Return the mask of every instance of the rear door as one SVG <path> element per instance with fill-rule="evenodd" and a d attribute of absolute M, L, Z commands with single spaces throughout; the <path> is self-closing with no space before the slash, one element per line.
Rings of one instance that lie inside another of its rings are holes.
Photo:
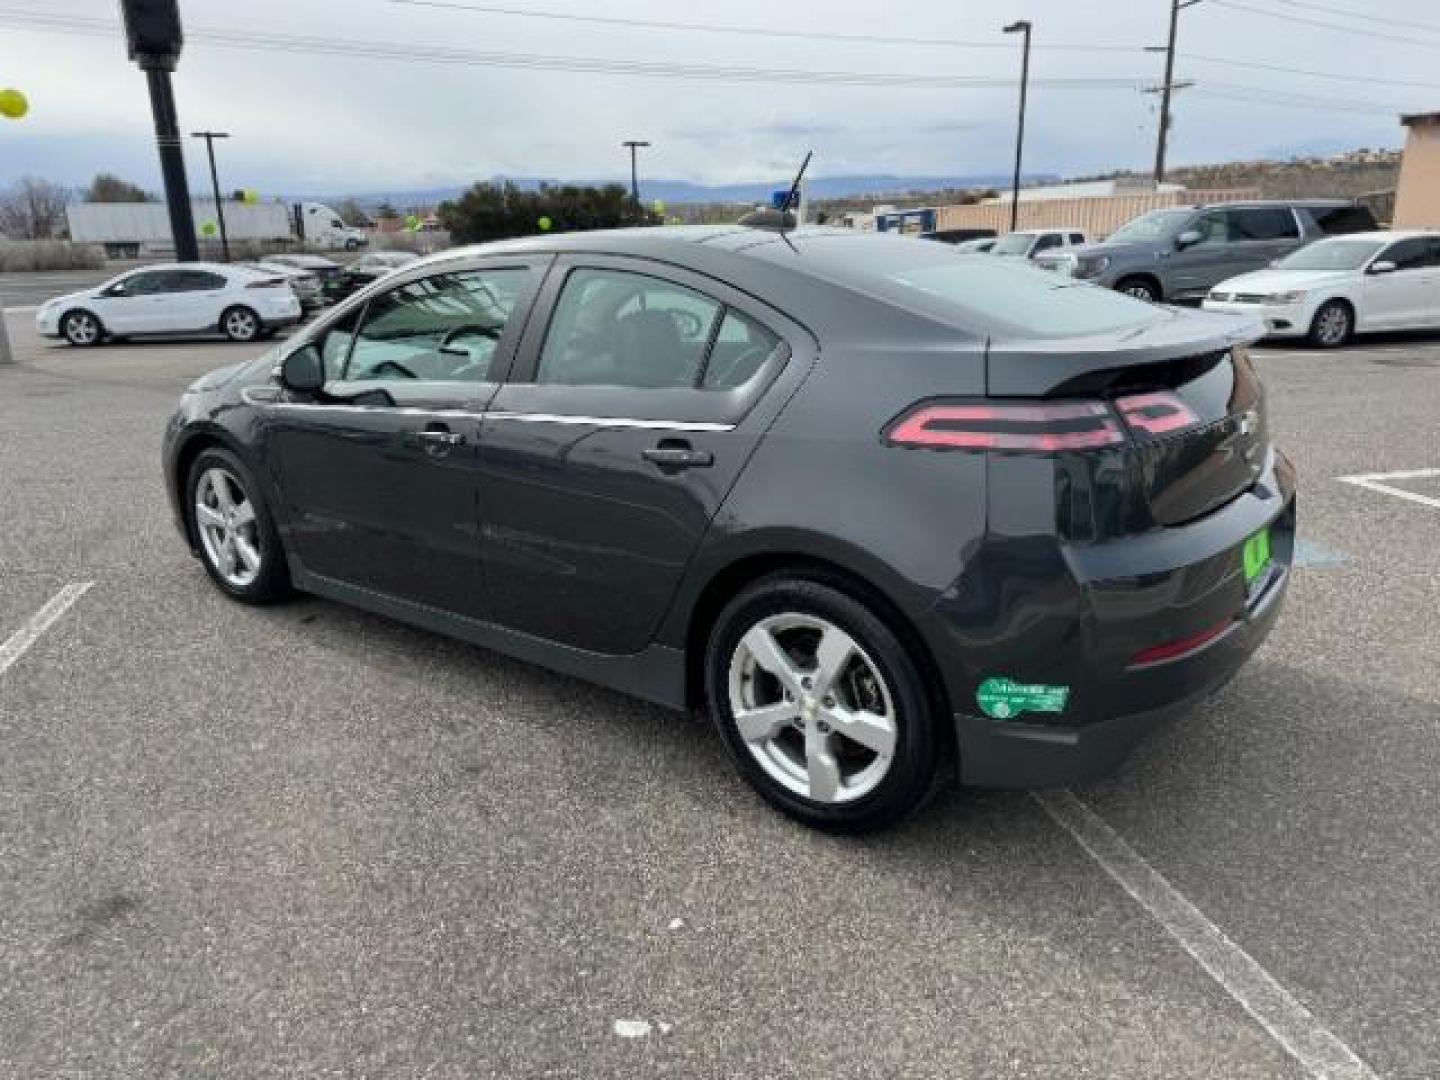
<path fill-rule="evenodd" d="M 644 259 L 576 256 L 556 262 L 527 331 L 511 381 L 498 392 L 485 418 L 481 447 L 481 497 L 487 597 L 493 621 L 556 642 L 608 655 L 637 653 L 648 644 L 697 545 L 779 406 L 767 390 L 787 364 L 808 363 L 814 353 L 805 334 L 779 314 L 719 281 Z"/>
<path fill-rule="evenodd" d="M 1262 269 L 1275 260 L 1299 248 L 1303 242 L 1300 226 L 1294 211 L 1287 207 L 1254 207 L 1227 210 L 1230 241 L 1239 272 Z"/>
<path fill-rule="evenodd" d="M 280 478 L 289 548 L 308 572 L 418 605 L 473 617 L 483 615 L 477 509 L 477 457 L 481 415 L 504 376 L 543 270 L 543 262 L 522 259 L 433 272 L 394 285 L 332 324 L 307 344 L 320 350 L 328 378 L 324 397 L 280 402 L 268 408 L 266 450 Z"/>
<path fill-rule="evenodd" d="M 168 323 L 167 330 L 190 331 L 215 328 L 218 324 L 228 281 L 221 275 L 211 271 L 185 268 L 165 270 L 166 298 L 164 312 Z"/>
<path fill-rule="evenodd" d="M 1364 285 L 1364 308 L 1361 325 L 1367 330 L 1406 329 L 1426 326 L 1431 321 L 1436 278 L 1440 276 L 1440 268 L 1431 264 L 1431 241 L 1423 236 L 1396 241 L 1384 249 L 1372 263 L 1389 262 L 1395 265 L 1394 271 L 1379 274 L 1367 273 Z"/>

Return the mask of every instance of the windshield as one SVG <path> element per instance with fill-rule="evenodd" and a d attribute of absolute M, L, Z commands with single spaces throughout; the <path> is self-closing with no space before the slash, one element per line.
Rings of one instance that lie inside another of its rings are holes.
<path fill-rule="evenodd" d="M 1132 242 L 1162 239 L 1177 233 L 1193 214 L 1192 210 L 1162 210 L 1150 212 L 1132 220 L 1110 235 L 1109 242 Z"/>
<path fill-rule="evenodd" d="M 1035 239 L 1034 234 L 1017 232 L 1008 235 L 998 240 L 990 250 L 992 254 L 1015 255 L 1023 255 L 1028 252 Z"/>
<path fill-rule="evenodd" d="M 1384 247 L 1384 241 L 1341 239 L 1331 239 L 1318 241 L 1279 260 L 1275 265 L 1276 269 L 1318 271 L 1338 271 L 1359 269 Z"/>

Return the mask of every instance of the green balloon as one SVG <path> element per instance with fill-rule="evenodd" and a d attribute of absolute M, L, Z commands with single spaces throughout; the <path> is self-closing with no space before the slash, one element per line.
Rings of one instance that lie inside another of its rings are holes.
<path fill-rule="evenodd" d="M 537 225 L 541 231 L 549 231 L 553 225 L 551 218 L 547 216 L 543 216 L 538 219 Z"/>
<path fill-rule="evenodd" d="M 207 237 L 214 236 L 218 230 L 217 224 L 213 221 L 206 221 L 202 223 L 200 230 L 202 234 Z"/>

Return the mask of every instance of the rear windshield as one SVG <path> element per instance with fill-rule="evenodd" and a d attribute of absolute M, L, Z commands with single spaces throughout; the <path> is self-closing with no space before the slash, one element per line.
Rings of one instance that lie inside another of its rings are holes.
<path fill-rule="evenodd" d="M 991 249 L 992 253 L 1022 255 L 1027 253 L 1035 240 L 1034 234 L 1024 233 L 1011 233 L 997 241 Z"/>
<path fill-rule="evenodd" d="M 1135 329 L 1166 317 L 1162 308 L 1116 292 L 1037 268 L 1028 261 L 962 254 L 946 247 L 907 239 L 856 238 L 810 242 L 800 250 L 808 270 L 815 275 L 976 334 L 1002 337 L 1057 338 Z"/>

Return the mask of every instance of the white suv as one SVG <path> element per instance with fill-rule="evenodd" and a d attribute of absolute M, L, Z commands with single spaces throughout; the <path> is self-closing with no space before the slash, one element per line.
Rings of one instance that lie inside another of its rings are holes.
<path fill-rule="evenodd" d="M 999 238 L 989 250 L 990 254 L 1003 256 L 1033 258 L 1044 252 L 1051 252 L 1088 243 L 1085 231 L 1072 227 L 1018 230 Z"/>

